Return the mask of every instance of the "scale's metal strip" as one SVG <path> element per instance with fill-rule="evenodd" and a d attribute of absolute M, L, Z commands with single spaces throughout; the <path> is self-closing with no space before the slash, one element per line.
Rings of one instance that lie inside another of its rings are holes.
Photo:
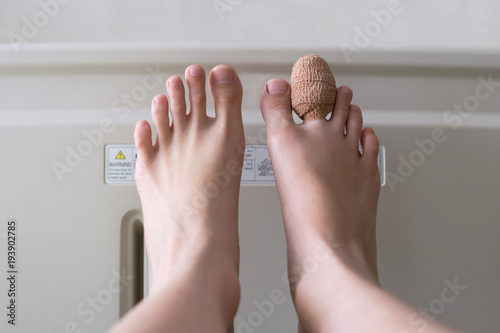
<path fill-rule="evenodd" d="M 137 158 L 137 150 L 134 145 L 105 145 L 105 184 L 135 184 L 135 166 Z M 244 161 L 241 180 L 241 185 L 275 185 L 274 173 L 269 155 L 267 145 L 247 145 L 245 148 Z M 381 186 L 384 186 L 386 181 L 385 162 L 385 148 L 380 146 L 378 158 L 378 164 L 380 175 Z M 359 149 L 362 154 L 361 145 Z"/>

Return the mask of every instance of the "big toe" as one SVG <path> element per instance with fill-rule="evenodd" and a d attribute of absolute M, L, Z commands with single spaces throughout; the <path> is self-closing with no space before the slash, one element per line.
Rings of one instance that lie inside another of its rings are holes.
<path fill-rule="evenodd" d="M 217 121 L 221 121 L 226 124 L 235 121 L 241 122 L 241 109 L 243 89 L 237 73 L 232 67 L 224 65 L 220 65 L 211 70 L 209 77 L 209 86 L 215 109 Z"/>
<path fill-rule="evenodd" d="M 280 131 L 287 126 L 293 125 L 294 123 L 292 115 L 291 100 L 291 93 L 290 86 L 286 81 L 279 79 L 274 79 L 267 82 L 264 88 L 261 98 L 261 111 L 269 134 L 274 134 Z"/>

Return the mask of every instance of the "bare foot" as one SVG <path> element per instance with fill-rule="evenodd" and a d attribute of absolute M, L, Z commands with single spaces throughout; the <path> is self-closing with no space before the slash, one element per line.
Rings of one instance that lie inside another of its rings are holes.
<path fill-rule="evenodd" d="M 371 284 L 377 284 L 376 240 L 375 235 L 376 215 L 380 184 L 377 158 L 379 147 L 378 139 L 370 128 L 362 129 L 362 116 L 360 108 L 351 104 L 352 92 L 348 87 L 339 87 L 333 115 L 330 120 L 322 119 L 297 124 L 293 121 L 290 100 L 290 88 L 287 82 L 282 80 L 272 80 L 267 83 L 262 95 L 261 108 L 267 126 L 269 152 L 272 162 L 281 203 L 287 240 L 289 279 L 292 293 L 302 330 L 321 332 L 320 323 L 325 323 L 335 309 L 330 309 L 328 299 L 338 296 L 342 283 L 353 277 Z M 364 151 L 362 156 L 357 149 L 360 140 Z"/>
<path fill-rule="evenodd" d="M 234 69 L 228 66 L 220 65 L 213 69 L 209 76 L 209 85 L 216 112 L 216 118 L 207 117 L 206 110 L 205 73 L 202 67 L 194 65 L 186 69 L 185 75 L 189 91 L 191 110 L 187 115 L 184 85 L 180 77 L 174 76 L 167 81 L 167 91 L 170 102 L 165 95 L 157 95 L 152 102 L 152 117 L 157 130 L 157 137 L 153 144 L 151 128 L 146 120 L 136 124 L 135 141 L 138 151 L 136 170 L 136 182 L 143 209 L 147 250 L 152 272 L 153 283 L 151 296 L 166 290 L 182 290 L 183 302 L 189 302 L 189 321 L 182 327 L 182 331 L 208 331 L 227 330 L 231 325 L 238 306 L 240 294 L 238 277 L 239 261 L 239 252 L 237 222 L 239 192 L 244 143 L 244 135 L 241 114 L 242 88 L 240 81 Z M 220 318 L 224 321 L 224 327 L 218 327 Z M 173 120 L 169 126 L 169 108 Z"/>

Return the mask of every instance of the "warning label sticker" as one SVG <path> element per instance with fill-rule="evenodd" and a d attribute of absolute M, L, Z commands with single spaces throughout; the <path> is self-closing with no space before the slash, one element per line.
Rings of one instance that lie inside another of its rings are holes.
<path fill-rule="evenodd" d="M 272 166 L 269 155 L 267 146 L 263 145 L 246 145 L 245 151 L 241 183 L 244 184 L 274 184 L 275 182 Z"/>
<path fill-rule="evenodd" d="M 134 145 L 105 145 L 105 182 L 108 184 L 135 184 L 135 166 L 137 158 L 137 151 Z"/>
<path fill-rule="evenodd" d="M 134 145 L 105 145 L 105 182 L 108 184 L 135 184 L 135 168 L 137 157 L 137 151 Z M 265 145 L 246 145 L 241 181 L 242 185 L 275 185 L 274 173 L 266 144 Z M 381 186 L 385 186 L 385 150 L 383 146 L 380 146 L 380 150 L 378 158 L 378 164 L 380 172 L 381 182 Z M 362 153 L 361 146 L 359 151 Z"/>

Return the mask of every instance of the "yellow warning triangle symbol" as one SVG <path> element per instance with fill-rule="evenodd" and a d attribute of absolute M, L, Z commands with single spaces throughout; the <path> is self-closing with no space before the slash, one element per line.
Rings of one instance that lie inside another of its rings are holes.
<path fill-rule="evenodd" d="M 123 153 L 121 152 L 123 151 L 119 151 L 119 152 L 115 158 L 116 159 L 126 159 Z"/>

